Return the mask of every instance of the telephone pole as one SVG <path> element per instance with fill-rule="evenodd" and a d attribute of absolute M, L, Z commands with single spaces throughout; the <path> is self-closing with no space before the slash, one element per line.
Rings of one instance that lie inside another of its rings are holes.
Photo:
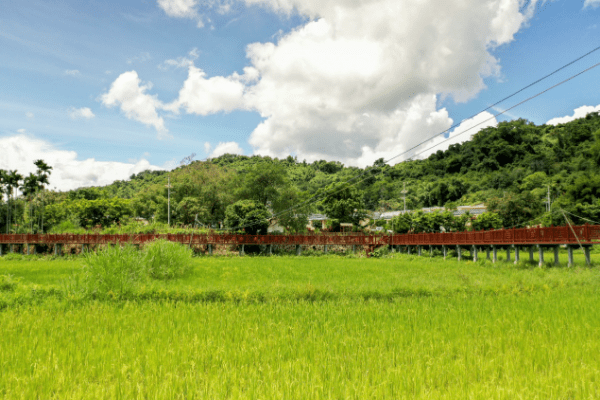
<path fill-rule="evenodd" d="M 551 210 L 550 190 L 550 186 L 548 184 L 547 191 L 547 202 L 546 200 L 547 208 L 547 212 L 550 212 Z"/>
<path fill-rule="evenodd" d="M 168 226 L 170 226 L 170 191 L 171 187 L 170 182 L 170 174 L 169 172 L 168 181 L 168 185 L 165 186 L 168 188 Z"/>
<path fill-rule="evenodd" d="M 406 212 L 406 195 L 407 191 L 405 186 L 405 182 L 403 182 L 403 191 L 401 193 L 403 194 L 404 210 L 404 215 Z"/>

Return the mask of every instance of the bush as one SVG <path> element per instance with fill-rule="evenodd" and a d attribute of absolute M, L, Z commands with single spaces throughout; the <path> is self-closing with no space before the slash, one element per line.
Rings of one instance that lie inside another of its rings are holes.
<path fill-rule="evenodd" d="M 171 279 L 183 276 L 189 272 L 191 267 L 192 250 L 181 244 L 161 239 L 153 242 L 149 245 L 145 247 L 144 252 L 145 253 L 143 263 L 149 277 L 162 280 Z"/>
<path fill-rule="evenodd" d="M 142 262 L 142 255 L 132 244 L 126 244 L 123 246 L 108 246 L 104 249 L 93 252 L 85 253 L 83 263 L 83 278 L 82 282 L 84 292 L 88 295 L 105 295 L 111 292 L 121 294 L 131 292 L 137 283 L 146 276 L 145 268 Z"/>

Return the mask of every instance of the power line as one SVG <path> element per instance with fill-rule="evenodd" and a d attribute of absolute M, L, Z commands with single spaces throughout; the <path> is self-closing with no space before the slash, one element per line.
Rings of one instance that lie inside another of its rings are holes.
<path fill-rule="evenodd" d="M 432 149 L 489 121 L 537 97 L 599 66 L 599 62 L 592 66 L 583 70 L 576 74 L 508 108 L 477 124 L 432 146 L 418 152 L 413 155 L 418 155 Z M 532 86 L 544 80 L 565 68 L 599 50 L 600 50 L 600 45 L 582 56 L 564 65 L 558 69 L 508 96 L 467 119 L 471 119 L 483 112 L 510 98 Z M 332 190 L 317 194 L 305 201 L 273 215 L 268 219 L 278 218 L 276 217 L 287 214 L 296 208 L 303 207 L 317 201 L 319 196 L 336 193 L 344 189 L 345 187 L 338 190 Z M 451 129 L 460 125 L 462 121 L 441 132 L 428 138 L 416 145 L 403 152 L 396 155 L 389 159 L 384 161 L 385 164 L 408 153 L 431 140 L 447 132 Z M 355 177 L 344 182 L 341 184 L 347 184 L 358 179 L 372 170 L 368 167 Z M 258 223 L 253 223 L 236 228 L 241 229 L 255 225 Z M 367 178 L 354 182 L 351 187 L 365 180 Z M 226 230 L 225 228 L 220 230 Z"/>

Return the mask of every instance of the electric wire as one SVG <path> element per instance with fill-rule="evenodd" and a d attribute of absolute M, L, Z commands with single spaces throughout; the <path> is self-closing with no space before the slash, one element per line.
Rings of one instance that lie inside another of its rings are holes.
<path fill-rule="evenodd" d="M 591 66 L 552 86 L 518 103 L 467 129 L 432 146 L 418 152 L 413 155 L 419 155 L 463 134 L 486 122 L 491 120 L 533 99 L 599 66 L 600 62 Z M 313 203 L 321 196 L 335 193 L 348 188 L 345 186 L 337 190 L 333 190 L 317 193 L 309 199 L 305 201 L 273 215 L 267 219 L 271 220 L 297 209 Z M 599 46 L 582 56 L 574 60 L 542 78 L 509 96 L 469 118 L 470 119 L 477 115 L 506 100 L 549 77 L 561 70 L 600 49 Z M 408 153 L 438 136 L 461 124 L 459 122 L 446 130 L 434 136 L 430 137 L 405 151 L 396 155 L 389 159 L 384 161 L 385 164 Z M 363 172 L 341 184 L 345 185 L 356 180 L 372 170 L 368 166 Z M 239 230 L 259 224 L 255 222 L 234 228 L 223 228 L 218 230 L 222 231 L 227 230 Z M 353 186 L 367 179 L 368 177 L 353 183 L 349 187 Z"/>

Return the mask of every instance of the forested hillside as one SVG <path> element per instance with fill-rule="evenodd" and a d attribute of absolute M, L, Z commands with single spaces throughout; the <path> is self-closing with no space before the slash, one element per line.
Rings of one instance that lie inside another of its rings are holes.
<path fill-rule="evenodd" d="M 563 225 L 565 220 L 563 209 L 576 224 L 600 220 L 600 115 L 593 113 L 584 118 L 557 126 L 546 125 L 538 126 L 524 120 L 502 122 L 495 128 L 486 128 L 478 132 L 471 141 L 450 146 L 446 151 L 440 151 L 423 160 L 412 160 L 389 166 L 381 159 L 366 169 L 345 166 L 338 162 L 324 160 L 308 163 L 290 156 L 284 159 L 255 156 L 226 155 L 203 162 L 197 161 L 180 167 L 169 173 L 162 171 L 146 171 L 104 187 L 84 188 L 65 193 L 44 192 L 43 207 L 41 196 L 22 196 L 11 201 L 11 222 L 22 221 L 9 230 L 35 229 L 32 219 L 40 220 L 43 215 L 47 230 L 59 226 L 88 228 L 126 222 L 136 217 L 164 223 L 168 221 L 167 182 L 169 174 L 171 183 L 171 225 L 211 225 L 223 220 L 234 228 L 282 211 L 290 211 L 280 215 L 281 224 L 292 231 L 303 231 L 307 213 L 322 212 L 340 221 L 356 222 L 367 211 L 385 211 L 403 208 L 402 189 L 405 184 L 407 209 L 437 206 L 453 207 L 484 202 L 490 210 L 498 213 L 505 228 L 527 224 Z M 552 205 L 550 213 L 545 208 L 549 190 Z M 4 201 L 0 213 L 7 215 L 8 203 Z M 6 232 L 6 218 L 1 218 L 0 229 Z M 236 211 L 230 205 L 242 201 Z"/>

